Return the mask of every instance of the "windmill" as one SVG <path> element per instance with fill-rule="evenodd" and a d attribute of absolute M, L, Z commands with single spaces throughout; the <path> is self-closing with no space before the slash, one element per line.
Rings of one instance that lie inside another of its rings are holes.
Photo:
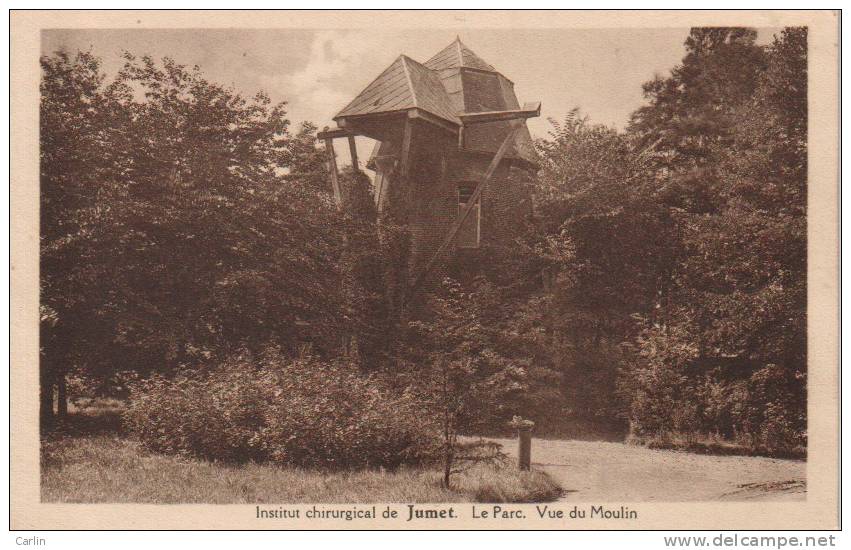
<path fill-rule="evenodd" d="M 377 209 L 406 224 L 411 236 L 411 247 L 409 288 L 416 289 L 448 254 L 504 238 L 507 229 L 518 224 L 517 205 L 521 203 L 520 190 L 511 185 L 517 172 L 528 174 L 537 169 L 537 156 L 524 119 L 540 116 L 540 103 L 518 104 L 512 82 L 457 39 L 423 64 L 402 54 L 333 118 L 339 128 L 317 134 L 326 144 L 331 183 L 338 206 L 343 205 L 333 145 L 334 138 L 347 138 L 354 167 L 358 166 L 355 136 L 365 136 L 378 141 L 366 166 L 375 170 L 374 192 Z"/>

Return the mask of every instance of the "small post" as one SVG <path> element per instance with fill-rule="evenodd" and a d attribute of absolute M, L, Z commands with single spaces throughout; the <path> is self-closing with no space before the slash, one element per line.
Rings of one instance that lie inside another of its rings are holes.
<path fill-rule="evenodd" d="M 510 425 L 516 429 L 518 434 L 518 469 L 525 471 L 529 471 L 531 467 L 531 450 L 532 430 L 534 426 L 534 422 L 530 420 L 525 420 L 516 415 L 511 422 Z"/>
<path fill-rule="evenodd" d="M 530 470 L 531 462 L 531 428 L 521 428 L 518 430 L 519 440 L 519 469 L 526 471 Z"/>

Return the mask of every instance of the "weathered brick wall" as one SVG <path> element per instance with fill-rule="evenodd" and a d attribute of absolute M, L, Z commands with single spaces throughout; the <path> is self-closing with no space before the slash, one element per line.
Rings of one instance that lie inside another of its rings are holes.
<path fill-rule="evenodd" d="M 516 245 L 514 241 L 523 231 L 523 223 L 531 212 L 531 199 L 529 186 L 530 176 L 528 170 L 518 167 L 515 162 L 505 161 L 501 164 L 497 173 L 485 189 L 482 222 L 482 246 L 512 247 Z"/>
<path fill-rule="evenodd" d="M 458 185 L 466 182 L 475 184 L 480 181 L 491 159 L 486 155 L 460 154 L 444 150 L 444 155 L 436 157 L 420 156 L 417 162 L 431 162 L 442 168 L 437 173 L 419 165 L 413 172 L 411 182 L 414 186 L 410 223 L 410 228 L 413 244 L 411 262 L 412 272 L 422 268 L 437 250 L 457 218 L 458 212 Z M 511 247 L 522 229 L 523 221 L 531 209 L 528 187 L 520 181 L 524 171 L 512 167 L 510 161 L 502 161 L 482 193 L 480 215 L 480 247 Z M 457 243 L 453 243 L 435 269 L 430 273 L 425 286 L 429 287 L 440 281 L 446 273 L 446 267 L 452 256 L 477 256 L 476 252 L 457 247 Z"/>

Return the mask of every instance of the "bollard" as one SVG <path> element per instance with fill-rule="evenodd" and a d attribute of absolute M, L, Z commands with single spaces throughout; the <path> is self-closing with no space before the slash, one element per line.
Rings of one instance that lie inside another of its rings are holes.
<path fill-rule="evenodd" d="M 519 470 L 530 470 L 531 460 L 531 428 L 522 428 L 518 430 L 519 436 Z"/>
<path fill-rule="evenodd" d="M 531 463 L 531 448 L 532 430 L 534 426 L 534 422 L 515 416 L 510 425 L 517 429 L 518 437 L 518 466 L 520 470 L 530 471 Z"/>

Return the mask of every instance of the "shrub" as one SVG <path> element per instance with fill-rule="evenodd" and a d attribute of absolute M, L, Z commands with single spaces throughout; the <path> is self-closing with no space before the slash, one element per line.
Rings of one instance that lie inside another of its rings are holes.
<path fill-rule="evenodd" d="M 806 429 L 805 402 L 806 388 L 803 378 L 796 377 L 786 369 L 774 364 L 769 364 L 753 373 L 750 380 L 750 399 L 748 405 L 748 422 L 755 428 L 757 445 L 768 453 L 774 455 L 781 455 L 795 454 L 797 449 L 805 448 L 807 444 Z"/>
<path fill-rule="evenodd" d="M 807 442 L 805 406 L 806 391 L 805 376 L 773 364 L 757 365 L 748 378 L 727 373 L 708 362 L 686 361 L 659 345 L 663 338 L 643 341 L 652 352 L 644 352 L 639 359 L 622 371 L 619 387 L 621 397 L 628 404 L 625 414 L 630 423 L 629 441 L 661 448 L 718 449 L 718 445 L 740 447 L 743 452 L 782 457 L 799 457 L 805 455 Z M 688 373 L 701 372 L 700 376 Z"/>
<path fill-rule="evenodd" d="M 135 383 L 131 389 L 130 403 L 124 419 L 129 431 L 137 436 L 144 446 L 155 451 L 221 461 L 270 461 L 281 464 L 326 467 L 391 467 L 422 460 L 433 450 L 436 439 L 428 419 L 423 419 L 420 403 L 409 394 L 391 390 L 377 380 L 344 363 L 326 363 L 310 357 L 290 360 L 273 350 L 255 361 L 249 356 L 236 357 L 203 374 L 183 374 L 170 379 L 157 376 Z"/>

